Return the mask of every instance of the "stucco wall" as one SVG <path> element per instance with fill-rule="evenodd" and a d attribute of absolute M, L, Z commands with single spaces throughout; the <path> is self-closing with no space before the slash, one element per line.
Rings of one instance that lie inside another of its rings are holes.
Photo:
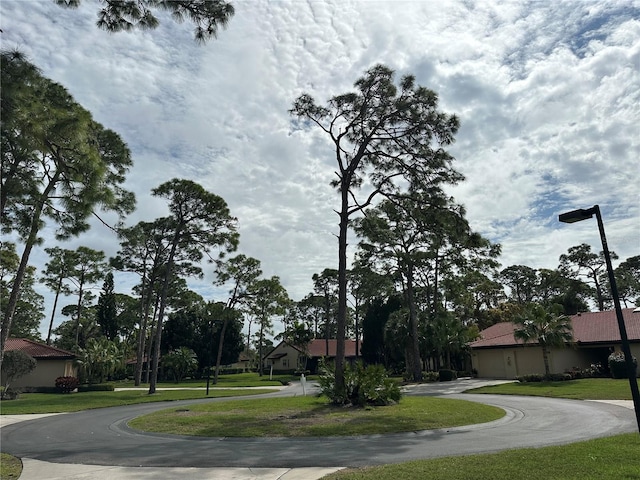
<path fill-rule="evenodd" d="M 37 365 L 35 370 L 29 374 L 13 381 L 10 385 L 11 388 L 28 387 L 54 387 L 56 378 L 63 376 L 77 376 L 77 370 L 72 360 L 37 360 Z"/>
<path fill-rule="evenodd" d="M 524 346 L 523 347 L 476 349 L 472 351 L 472 367 L 477 370 L 479 378 L 502 378 L 511 379 L 521 375 L 534 374 L 544 374 L 545 370 L 541 346 Z M 596 347 L 572 347 L 551 349 L 549 361 L 551 373 L 564 373 L 574 368 L 585 369 L 595 362 L 597 357 L 596 350 L 608 350 L 607 346 Z M 632 342 L 631 347 L 632 355 L 640 360 L 640 344 Z M 621 351 L 621 346 L 611 346 L 617 351 Z"/>
<path fill-rule="evenodd" d="M 274 356 L 285 353 L 286 356 L 276 359 L 267 359 L 267 365 L 273 365 L 273 371 L 284 370 L 292 370 L 298 368 L 298 361 L 299 351 L 290 345 L 282 344 L 270 354 Z"/>

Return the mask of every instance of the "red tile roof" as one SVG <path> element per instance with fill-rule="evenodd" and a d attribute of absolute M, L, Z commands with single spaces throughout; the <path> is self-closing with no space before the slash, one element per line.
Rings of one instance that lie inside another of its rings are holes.
<path fill-rule="evenodd" d="M 318 357 L 327 356 L 326 340 L 322 339 L 313 339 L 308 347 L 308 352 L 310 357 Z M 356 341 L 347 339 L 345 342 L 345 357 L 355 357 L 356 353 Z M 337 340 L 333 339 L 329 339 L 329 352 L 328 356 L 335 357 L 336 353 Z M 359 353 L 361 350 L 361 345 L 359 345 Z"/>
<path fill-rule="evenodd" d="M 61 349 L 27 339 L 17 338 L 8 338 L 5 345 L 5 351 L 21 350 L 37 360 L 38 359 L 71 359 L 75 358 L 75 354 Z"/>
<path fill-rule="evenodd" d="M 621 341 L 615 310 L 610 311 L 581 313 L 571 317 L 574 341 L 579 344 L 616 343 Z M 514 339 L 514 323 L 507 322 L 496 324 L 480 332 L 481 338 L 470 344 L 471 348 L 480 348 L 503 347 L 518 345 L 522 345 L 522 341 Z M 622 312 L 629 342 L 640 342 L 640 313 L 635 313 L 633 308 L 622 309 Z"/>

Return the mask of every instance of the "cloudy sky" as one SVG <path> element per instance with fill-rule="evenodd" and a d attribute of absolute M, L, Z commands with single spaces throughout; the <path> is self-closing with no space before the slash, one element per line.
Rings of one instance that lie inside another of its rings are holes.
<path fill-rule="evenodd" d="M 176 24 L 162 15 L 160 27 L 154 31 L 110 34 L 95 28 L 98 2 L 85 0 L 79 10 L 63 10 L 50 1 L 3 0 L 0 4 L 1 48 L 20 49 L 50 78 L 62 84 L 101 124 L 118 132 L 131 148 L 135 164 L 128 176 L 127 187 L 137 193 L 138 209 L 127 222 L 149 221 L 166 214 L 164 202 L 149 195 L 151 189 L 174 177 L 193 179 L 225 199 L 239 222 L 240 252 L 260 259 L 266 276 L 278 275 L 295 301 L 312 291 L 312 274 L 337 266 L 337 195 L 329 185 L 335 168 L 328 139 L 316 131 L 292 131 L 288 110 L 298 95 L 307 91 L 320 102 L 349 90 L 366 69 L 380 62 L 402 74 L 415 74 L 418 83 L 439 93 L 441 110 L 459 115 L 462 125 L 451 151 L 467 180 L 451 192 L 466 207 L 472 228 L 503 246 L 502 266 L 522 264 L 535 268 L 556 268 L 559 255 L 584 242 L 601 251 L 595 220 L 569 225 L 557 223 L 558 213 L 600 204 L 610 247 L 623 259 L 640 253 L 640 1 L 354 1 L 248 0 L 232 2 L 237 12 L 218 39 L 201 46 L 193 41 L 191 24 Z M 106 228 L 99 226 L 63 246 L 70 249 L 82 244 L 114 255 L 119 244 Z M 224 300 L 224 292 L 212 288 L 212 267 L 205 267 L 206 279 L 189 283 L 208 299 Z M 40 267 L 47 260 L 42 249 L 34 251 L 32 263 Z M 122 288 L 133 280 L 120 277 Z"/>

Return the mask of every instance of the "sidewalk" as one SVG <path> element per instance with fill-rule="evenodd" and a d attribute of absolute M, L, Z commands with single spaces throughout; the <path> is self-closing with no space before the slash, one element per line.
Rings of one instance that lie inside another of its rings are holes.
<path fill-rule="evenodd" d="M 23 459 L 23 471 L 19 480 L 114 480 L 140 480 L 144 479 L 163 480 L 185 479 L 194 480 L 318 480 L 324 476 L 339 470 L 341 468 L 297 468 L 293 469 L 277 468 L 165 468 L 141 467 L 137 468 L 110 466 L 62 464 L 49 463 L 31 459 Z"/>

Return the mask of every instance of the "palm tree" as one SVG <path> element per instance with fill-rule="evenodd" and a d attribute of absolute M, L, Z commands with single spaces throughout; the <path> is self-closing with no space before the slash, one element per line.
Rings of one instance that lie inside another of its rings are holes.
<path fill-rule="evenodd" d="M 562 314 L 562 306 L 555 305 L 548 309 L 538 304 L 532 304 L 525 309 L 523 314 L 516 318 L 514 323 L 518 326 L 514 331 L 514 337 L 521 340 L 525 343 L 538 343 L 542 349 L 546 377 L 550 376 L 549 355 L 549 347 L 563 347 L 568 343 L 573 342 L 572 326 L 569 317 Z"/>

